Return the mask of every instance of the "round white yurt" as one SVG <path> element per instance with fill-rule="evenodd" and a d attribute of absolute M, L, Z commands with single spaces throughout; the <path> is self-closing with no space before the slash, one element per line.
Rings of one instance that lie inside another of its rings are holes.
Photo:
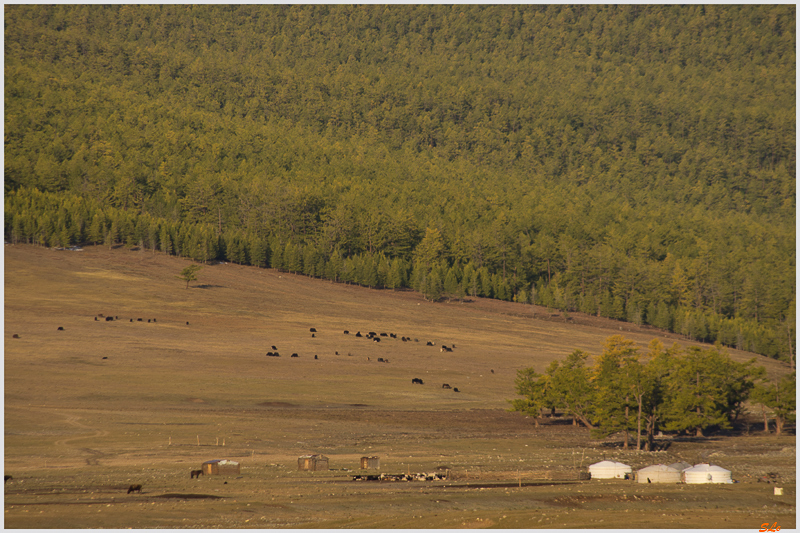
<path fill-rule="evenodd" d="M 625 475 L 633 473 L 631 467 L 622 463 L 611 461 L 601 461 L 601 462 L 590 465 L 588 469 L 592 479 L 611 479 L 616 478 L 623 479 L 627 476 Z"/>
<path fill-rule="evenodd" d="M 641 469 L 637 473 L 637 479 L 638 483 L 680 483 L 681 479 L 681 471 L 666 465 L 661 464 L 657 465 L 654 465 Z"/>
<path fill-rule="evenodd" d="M 688 484 L 713 483 L 732 483 L 731 471 L 715 465 L 703 464 L 699 464 L 683 471 L 683 481 Z"/>

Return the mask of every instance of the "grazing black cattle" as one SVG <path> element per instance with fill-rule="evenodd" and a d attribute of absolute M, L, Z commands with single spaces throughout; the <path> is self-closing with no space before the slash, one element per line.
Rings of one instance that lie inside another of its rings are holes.
<path fill-rule="evenodd" d="M 298 357 L 300 356 L 296 353 L 294 353 L 290 355 L 292 356 L 290 357 L 296 358 L 294 357 Z"/>
<path fill-rule="evenodd" d="M 187 320 L 186 325 L 189 325 L 189 323 Z"/>
<path fill-rule="evenodd" d="M 395 339 L 397 338 L 396 334 L 389 333 L 391 334 L 388 335 L 392 338 L 396 338 Z"/>
<path fill-rule="evenodd" d="M 315 333 L 317 330 L 316 329 L 312 327 L 309 331 L 313 333 Z"/>
<path fill-rule="evenodd" d="M 17 334 L 13 334 L 12 337 L 13 338 L 17 339 L 21 337 Z"/>
<path fill-rule="evenodd" d="M 371 337 L 377 336 L 377 333 L 373 332 L 369 332 L 369 336 L 373 336 Z"/>
<path fill-rule="evenodd" d="M 451 386 L 450 385 L 445 383 L 445 384 L 442 385 L 442 388 L 445 389 L 451 389 Z"/>
<path fill-rule="evenodd" d="M 56 329 L 59 331 L 64 331 L 64 328 L 60 326 Z"/>
<path fill-rule="evenodd" d="M 141 494 L 142 486 L 141 484 L 136 484 L 134 485 L 130 485 L 127 491 L 128 495 L 132 492 L 137 492 Z"/>
<path fill-rule="evenodd" d="M 151 323 L 151 319 L 148 319 L 148 323 Z"/>
<path fill-rule="evenodd" d="M 144 320 L 141 318 L 137 318 L 138 323 L 139 322 L 141 322 Z"/>
<path fill-rule="evenodd" d="M 190 478 L 199 478 L 200 475 L 203 475 L 203 471 L 201 470 L 192 470 L 190 474 Z"/>
<path fill-rule="evenodd" d="M 129 321 L 130 322 L 132 323 L 133 321 L 132 317 Z"/>
<path fill-rule="evenodd" d="M 108 357 L 107 356 L 103 356 L 102 359 L 108 359 Z"/>
<path fill-rule="evenodd" d="M 452 391 L 456 392 L 460 392 L 458 388 L 456 387 L 452 389 L 454 390 Z"/>
<path fill-rule="evenodd" d="M 452 349 L 446 346 L 442 345 L 440 352 L 452 352 Z"/>
<path fill-rule="evenodd" d="M 382 362 L 385 360 L 381 357 L 379 357 L 378 360 L 378 362 Z"/>
<path fill-rule="evenodd" d="M 105 321 L 112 321 L 115 319 L 112 317 L 105 317 Z"/>
<path fill-rule="evenodd" d="M 314 358 L 316 361 L 318 358 L 318 357 L 315 353 Z"/>
<path fill-rule="evenodd" d="M 339 355 L 339 352 L 337 351 L 335 351 L 335 355 Z"/>
<path fill-rule="evenodd" d="M 494 371 L 495 370 L 491 369 L 491 373 L 494 373 Z"/>
<path fill-rule="evenodd" d="M 406 342 L 410 339 L 408 339 L 404 336 L 402 337 L 401 338 L 402 342 Z"/>
<path fill-rule="evenodd" d="M 97 317 L 94 317 L 94 321 L 97 321 Z"/>
<path fill-rule="evenodd" d="M 418 378 L 412 378 L 412 384 L 418 384 L 422 385 L 424 384 L 422 379 Z"/>
<path fill-rule="evenodd" d="M 154 318 L 152 320 L 154 324 L 156 321 L 156 319 Z"/>
<path fill-rule="evenodd" d="M 312 338 L 315 338 L 315 334 L 313 332 L 311 335 Z"/>
<path fill-rule="evenodd" d="M 343 334 L 348 335 L 349 333 L 349 331 L 348 330 L 344 330 Z"/>
<path fill-rule="evenodd" d="M 277 348 L 274 344 L 271 348 L 274 350 L 277 350 Z"/>
<path fill-rule="evenodd" d="M 380 342 L 381 339 L 378 337 L 373 337 L 372 341 L 373 340 L 375 342 Z"/>
<path fill-rule="evenodd" d="M 4 483 L 7 482 L 7 481 L 12 479 L 12 476 L 10 475 L 4 475 Z"/>
<path fill-rule="evenodd" d="M 272 356 L 273 354 L 273 352 L 268 352 L 267 351 L 266 356 Z"/>
<path fill-rule="evenodd" d="M 386 333 L 381 332 L 379 336 L 384 337 L 388 337 L 388 334 Z"/>
<path fill-rule="evenodd" d="M 359 332 L 361 331 L 357 332 L 355 336 L 358 337 L 362 337 L 361 333 Z"/>

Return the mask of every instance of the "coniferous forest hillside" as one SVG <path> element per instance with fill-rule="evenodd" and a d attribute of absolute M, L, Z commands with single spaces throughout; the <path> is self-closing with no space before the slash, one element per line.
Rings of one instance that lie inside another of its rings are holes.
<path fill-rule="evenodd" d="M 645 324 L 790 361 L 795 351 L 795 78 L 795 5 L 683 6 L 421 6 L 9 5 L 5 7 L 5 238 L 55 247 L 78 243 L 119 244 L 206 261 L 220 259 L 375 287 L 412 287 L 431 299 L 480 296 L 532 303 Z"/>

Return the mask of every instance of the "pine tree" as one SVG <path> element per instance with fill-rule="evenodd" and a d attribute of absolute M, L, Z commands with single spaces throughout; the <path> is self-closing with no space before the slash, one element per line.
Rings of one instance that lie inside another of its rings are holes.
<path fill-rule="evenodd" d="M 445 295 L 452 297 L 456 297 L 459 290 L 459 286 L 457 278 L 453 268 L 449 269 L 445 278 L 443 287 Z"/>
<path fill-rule="evenodd" d="M 594 420 L 596 425 L 595 434 L 604 437 L 621 431 L 625 433 L 624 448 L 628 449 L 630 431 L 636 428 L 636 405 L 631 391 L 635 377 L 638 373 L 638 356 L 635 342 L 615 334 L 606 340 L 604 351 L 595 361 L 591 377 L 595 390 L 595 403 Z"/>
<path fill-rule="evenodd" d="M 278 239 L 274 239 L 271 244 L 270 248 L 271 252 L 270 262 L 271 268 L 281 270 L 285 269 L 283 256 L 284 254 L 285 247 Z"/>
<path fill-rule="evenodd" d="M 160 248 L 163 253 L 167 255 L 171 255 L 173 250 L 172 239 L 167 225 L 163 225 L 161 228 L 159 241 L 160 243 Z"/>
<path fill-rule="evenodd" d="M 248 254 L 250 265 L 262 268 L 266 266 L 268 252 L 265 241 L 260 238 L 256 235 L 248 235 Z"/>
<path fill-rule="evenodd" d="M 402 266 L 402 261 L 398 258 L 394 258 L 391 262 L 390 270 L 388 274 L 387 281 L 387 287 L 391 289 L 397 289 L 402 287 L 404 283 L 404 278 Z"/>
<path fill-rule="evenodd" d="M 89 240 L 95 245 L 99 244 L 103 244 L 104 238 L 106 231 L 105 223 L 102 215 L 99 213 L 93 216 L 89 231 Z"/>
<path fill-rule="evenodd" d="M 517 376 L 515 380 L 515 387 L 517 395 L 524 396 L 520 399 L 509 400 L 512 406 L 510 411 L 521 412 L 534 419 L 535 427 L 539 427 L 539 422 L 542 416 L 542 410 L 547 409 L 552 409 L 556 407 L 549 393 L 549 376 L 536 373 L 533 368 L 528 368 L 517 371 Z"/>

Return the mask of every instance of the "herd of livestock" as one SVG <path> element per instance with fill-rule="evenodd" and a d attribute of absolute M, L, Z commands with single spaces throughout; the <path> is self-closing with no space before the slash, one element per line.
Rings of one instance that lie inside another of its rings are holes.
<path fill-rule="evenodd" d="M 379 333 L 371 331 L 363 334 L 359 331 L 355 333 L 354 337 L 367 339 L 377 343 L 381 342 L 381 338 L 388 339 L 397 339 L 397 334 L 383 332 Z M 107 316 L 99 314 L 93 318 L 96 321 L 112 321 L 119 320 L 119 316 Z M 276 345 L 272 345 L 271 350 L 266 352 L 266 357 L 282 357 Z M 449 346 L 442 344 L 440 347 L 440 352 L 452 352 L 456 347 L 454 343 Z M 417 338 L 403 336 L 399 337 L 402 342 L 420 342 Z M 457 386 L 452 388 L 450 384 L 444 383 L 441 387 L 459 393 L 460 391 Z M 412 378 L 412 384 L 424 385 L 423 379 L 418 378 Z M 313 326 L 309 331 L 312 337 L 316 337 L 317 331 Z M 377 361 L 383 363 L 389 363 L 388 358 L 378 357 Z M 143 318 L 134 319 L 130 317 L 129 322 L 144 322 Z M 427 340 L 426 347 L 435 347 L 436 343 Z M 156 318 L 146 319 L 148 323 L 157 323 Z M 295 352 L 289 356 L 293 358 L 298 358 L 299 354 Z M 350 331 L 344 330 L 343 335 L 350 335 Z M 317 361 L 319 357 L 316 353 L 313 357 Z M 339 355 L 338 350 L 334 355 Z M 60 326 L 58 330 L 64 330 Z M 186 325 L 190 325 L 187 320 Z M 372 360 L 369 356 L 367 359 Z"/>
<path fill-rule="evenodd" d="M 363 334 L 359 331 L 353 335 L 358 338 L 364 338 L 377 343 L 381 342 L 381 338 L 390 339 L 398 339 L 397 335 L 393 333 L 377 333 L 371 331 Z M 276 345 L 272 345 L 270 350 L 265 355 L 269 357 L 279 357 L 281 356 Z M 455 343 L 449 346 L 441 345 L 440 352 L 451 352 L 456 348 Z M 417 338 L 412 339 L 411 337 L 401 336 L 400 339 L 403 342 L 420 342 Z M 412 384 L 424 385 L 423 379 L 418 378 L 412 378 Z M 455 392 L 460 392 L 457 387 L 452 387 L 446 383 L 441 388 L 452 390 Z M 317 332 L 316 328 L 311 327 L 309 331 L 312 337 L 316 337 Z M 384 363 L 389 363 L 388 358 L 379 357 L 376 361 Z M 436 347 L 436 345 L 433 341 L 427 341 L 426 346 Z M 299 353 L 292 353 L 290 357 L 294 358 L 299 357 Z M 343 335 L 350 335 L 350 330 L 344 330 Z M 318 355 L 314 354 L 314 360 L 319 359 Z M 339 355 L 338 350 L 334 355 Z M 371 360 L 370 356 L 366 359 Z"/>

